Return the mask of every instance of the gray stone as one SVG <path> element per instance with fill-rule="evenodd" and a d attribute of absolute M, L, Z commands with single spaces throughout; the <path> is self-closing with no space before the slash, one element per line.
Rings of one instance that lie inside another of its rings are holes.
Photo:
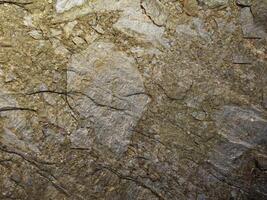
<path fill-rule="evenodd" d="M 145 109 L 149 99 L 145 92 L 141 75 L 140 74 L 135 66 L 134 60 L 123 53 L 115 50 L 115 46 L 110 43 L 98 42 L 89 46 L 88 49 L 81 53 L 82 54 L 73 55 L 71 63 L 69 64 L 68 81 L 68 91 L 73 91 L 76 95 L 73 107 L 78 110 L 78 111 L 83 118 L 87 119 L 88 123 L 93 123 L 93 126 L 97 134 L 98 141 L 107 146 L 116 152 L 121 153 L 126 150 L 131 134 L 131 128 L 133 128 Z"/>
<path fill-rule="evenodd" d="M 90 136 L 89 130 L 86 128 L 81 128 L 76 130 L 71 134 L 70 139 L 73 147 L 78 148 L 86 148 L 88 149 L 92 147 L 93 138 L 91 134 Z"/>
<path fill-rule="evenodd" d="M 253 16 L 249 7 L 246 7 L 241 9 L 240 19 L 242 27 L 243 36 L 246 38 L 262 38 L 266 37 L 266 35 L 262 29 L 254 23 Z"/>
<path fill-rule="evenodd" d="M 167 46 L 168 46 L 166 39 L 165 40 L 163 36 L 165 29 L 164 27 L 160 27 L 156 25 L 148 18 L 143 14 L 141 10 L 137 10 L 132 8 L 126 8 L 121 17 L 114 25 L 115 28 L 130 36 L 135 37 L 139 40 L 147 41 L 152 43 L 156 46 L 160 45 Z"/>
<path fill-rule="evenodd" d="M 200 38 L 208 41 L 209 39 L 210 41 L 210 34 L 205 28 L 203 20 L 202 20 L 198 18 L 193 18 L 191 22 L 187 24 L 181 24 L 176 27 L 176 33 L 180 35 L 191 36 L 189 37 L 195 38 L 199 37 Z"/>
<path fill-rule="evenodd" d="M 228 0 L 198 0 L 199 4 L 202 5 L 207 6 L 209 8 L 216 8 L 220 7 L 225 6 L 228 4 Z"/>
<path fill-rule="evenodd" d="M 206 117 L 206 113 L 201 111 L 197 112 L 194 112 L 191 114 L 195 119 L 203 121 L 201 120 L 204 120 Z"/>
<path fill-rule="evenodd" d="M 168 47 L 168 41 L 164 36 L 165 27 L 161 27 L 167 19 L 167 13 L 163 5 L 158 1 L 146 1 L 142 2 L 143 8 L 147 9 L 147 14 L 143 13 L 143 9 L 141 8 L 139 0 L 124 0 L 120 1 L 114 0 L 105 0 L 101 1 L 93 1 L 83 7 L 80 12 L 72 11 L 71 10 L 64 15 L 60 17 L 55 17 L 54 22 L 61 21 L 62 19 L 72 21 L 82 16 L 96 12 L 114 11 L 121 10 L 121 15 L 117 22 L 113 26 L 113 27 L 126 34 L 139 40 L 146 41 L 152 43 L 156 46 L 161 46 Z"/>
<path fill-rule="evenodd" d="M 251 61 L 252 59 L 245 55 L 241 54 L 236 54 L 234 55 L 233 56 L 233 63 L 236 64 L 250 64 L 253 62 Z"/>
<path fill-rule="evenodd" d="M 261 26 L 265 31 L 266 33 L 267 31 L 267 1 L 265 0 L 257 0 L 253 2 L 251 9 L 252 12 L 254 17 L 254 21 L 257 26 Z"/>
<path fill-rule="evenodd" d="M 250 0 L 236 0 L 237 5 L 244 6 L 251 6 L 252 5 L 252 1 Z"/>
<path fill-rule="evenodd" d="M 216 147 L 215 155 L 212 156 L 211 160 L 217 166 L 229 174 L 231 169 L 240 167 L 240 163 L 235 163 L 235 160 L 239 158 L 243 155 L 247 153 L 250 149 L 261 148 L 265 148 L 267 141 L 267 134 L 266 136 L 267 128 L 267 120 L 264 116 L 263 111 L 254 109 L 244 109 L 239 107 L 229 106 L 224 106 L 221 111 L 217 113 L 216 118 L 216 123 L 219 129 L 219 133 L 227 142 L 223 143 Z"/>
<path fill-rule="evenodd" d="M 56 5 L 56 10 L 58 13 L 62 13 L 69 10 L 74 7 L 77 6 L 83 5 L 82 4 L 86 1 L 84 0 L 57 0 Z"/>
<path fill-rule="evenodd" d="M 93 199 L 184 200 L 266 199 L 267 189 L 266 173 L 267 163 L 266 153 L 267 103 L 266 37 L 262 34 L 265 30 L 266 0 L 253 0 L 249 7 L 249 1 L 239 0 L 240 7 L 234 4 L 238 1 L 208 0 L 141 0 L 16 0 L 0 1 L 0 173 L 0 199 L 81 200 Z"/>
<path fill-rule="evenodd" d="M 167 18 L 168 17 L 165 10 L 164 6 L 162 5 L 160 1 L 156 0 L 142 0 L 141 3 L 141 5 L 145 11 L 148 16 L 152 19 L 154 23 L 160 26 L 164 26 L 162 25 L 166 24 Z"/>

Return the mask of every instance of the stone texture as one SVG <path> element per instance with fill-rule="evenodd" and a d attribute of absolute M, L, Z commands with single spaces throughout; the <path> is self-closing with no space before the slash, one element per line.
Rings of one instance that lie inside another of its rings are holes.
<path fill-rule="evenodd" d="M 56 5 L 56 11 L 59 13 L 64 13 L 62 12 L 67 11 L 76 6 L 78 6 L 82 5 L 85 1 L 86 0 L 57 0 Z"/>
<path fill-rule="evenodd" d="M 182 1 L 164 0 L 101 0 L 71 1 L 48 0 L 22 1 L 16 0 L 0 1 L 0 199 L 47 200 L 135 199 L 140 200 L 261 200 L 266 199 L 267 179 L 266 175 L 267 161 L 266 155 L 267 109 L 266 26 L 266 0 L 241 1 L 211 0 L 186 0 Z"/>
<path fill-rule="evenodd" d="M 110 43 L 96 42 L 88 47 L 85 51 L 77 55 L 73 55 L 70 65 L 68 69 L 67 80 L 68 81 L 67 88 L 69 92 L 79 97 L 71 97 L 70 101 L 74 103 L 73 107 L 83 119 L 85 126 L 91 126 L 97 134 L 97 140 L 104 145 L 106 145 L 118 153 L 122 153 L 125 151 L 132 133 L 131 129 L 134 127 L 141 116 L 149 99 L 145 91 L 141 75 L 135 65 L 134 59 L 129 57 L 122 52 L 116 51 L 114 45 Z"/>
<path fill-rule="evenodd" d="M 250 0 L 236 0 L 236 3 L 241 6 L 251 6 L 252 5 L 252 1 Z"/>
<path fill-rule="evenodd" d="M 200 4 L 206 6 L 210 8 L 218 8 L 216 7 L 226 6 L 228 2 L 228 0 L 198 0 Z"/>
<path fill-rule="evenodd" d="M 257 38 L 266 37 L 266 34 L 264 30 L 259 26 L 258 27 L 254 21 L 253 16 L 251 12 L 249 7 L 244 7 L 246 8 L 242 8 L 241 12 L 241 16 L 240 18 L 242 25 L 242 29 L 244 37 L 249 38 Z"/>
<path fill-rule="evenodd" d="M 164 26 L 162 25 L 166 24 L 167 18 L 168 17 L 166 13 L 165 14 L 165 9 L 161 2 L 157 0 L 151 1 L 153 0 L 142 0 L 141 2 L 141 6 L 142 6 L 146 13 L 156 25 L 160 26 Z"/>
<path fill-rule="evenodd" d="M 264 0 L 260 0 L 258 1 L 254 1 L 251 8 L 254 18 L 255 23 L 260 26 L 264 28 L 265 32 L 267 29 L 267 2 Z"/>

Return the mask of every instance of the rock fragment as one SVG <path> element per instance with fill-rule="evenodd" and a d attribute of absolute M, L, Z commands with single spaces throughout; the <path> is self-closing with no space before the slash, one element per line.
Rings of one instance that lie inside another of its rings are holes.
<path fill-rule="evenodd" d="M 78 36 L 75 36 L 72 41 L 75 43 L 73 44 L 80 45 L 81 45 L 85 43 L 85 40 L 82 38 Z"/>
<path fill-rule="evenodd" d="M 210 41 L 210 33 L 206 30 L 205 26 L 204 21 L 199 18 L 194 17 L 190 22 L 191 23 L 185 24 L 181 24 L 176 27 L 176 33 L 179 35 L 187 35 L 193 38 L 195 38 L 199 37 L 208 41 L 209 39 Z"/>
<path fill-rule="evenodd" d="M 265 0 L 257 0 L 255 1 L 254 1 L 251 7 L 251 10 L 254 17 L 254 21 L 257 26 L 262 26 L 266 33 L 267 31 L 267 1 Z"/>
<path fill-rule="evenodd" d="M 262 29 L 254 23 L 253 16 L 249 7 L 245 7 L 241 9 L 240 20 L 242 28 L 242 30 L 244 38 L 261 38 L 265 35 Z"/>
<path fill-rule="evenodd" d="M 233 57 L 233 63 L 236 64 L 251 64 L 252 62 L 250 58 L 241 54 L 234 54 Z"/>
<path fill-rule="evenodd" d="M 198 4 L 196 0 L 185 0 L 183 4 L 184 6 L 184 10 L 188 15 L 195 16 L 197 15 L 198 8 Z"/>
<path fill-rule="evenodd" d="M 266 133 L 267 129 L 267 121 L 263 110 L 251 108 L 242 108 L 235 106 L 225 106 L 217 113 L 215 118 L 219 133 L 225 141 L 220 143 L 214 148 L 214 154 L 211 156 L 209 161 L 213 166 L 227 177 L 236 176 L 234 172 L 238 172 L 243 171 L 241 174 L 246 178 L 247 176 L 244 171 L 245 170 L 243 166 L 245 166 L 254 158 L 254 163 L 258 163 L 257 157 L 261 157 L 260 152 L 264 152 L 266 148 L 267 137 Z M 266 188 L 262 187 L 260 182 L 254 182 L 253 196 L 258 196 L 260 200 L 266 193 Z M 251 186 L 247 187 L 245 183 L 240 183 L 245 190 L 251 189 Z M 251 158 L 250 152 L 254 150 L 258 153 Z M 266 162 L 266 158 L 262 158 L 264 163 Z"/>
<path fill-rule="evenodd" d="M 83 5 L 82 4 L 86 1 L 84 0 L 57 0 L 56 5 L 56 10 L 58 13 L 62 13 L 69 10 L 74 7 L 77 6 Z"/>
<path fill-rule="evenodd" d="M 220 132 L 221 135 L 226 138 L 234 145 L 240 145 L 247 148 L 251 148 L 259 145 L 263 145 L 267 141 L 267 137 L 266 133 L 267 129 L 267 121 L 262 110 L 259 110 L 251 108 L 242 108 L 235 106 L 224 106 L 221 111 L 217 113 L 216 118 L 216 122 L 221 131 Z"/>
<path fill-rule="evenodd" d="M 250 0 L 236 0 L 236 4 L 240 6 L 251 6 L 252 5 L 252 1 Z"/>
<path fill-rule="evenodd" d="M 72 22 L 68 22 L 63 28 L 65 34 L 68 39 L 72 33 L 72 32 L 74 28 L 77 24 L 79 22 L 75 21 L 70 21 Z"/>
<path fill-rule="evenodd" d="M 228 4 L 228 0 L 198 0 L 199 4 L 205 6 L 209 8 L 216 8 L 220 7 L 225 6 Z"/>
<path fill-rule="evenodd" d="M 163 26 L 166 22 L 168 17 L 165 11 L 165 9 L 161 2 L 157 0 L 142 0 L 141 3 L 141 5 L 145 11 L 146 15 L 148 15 L 155 24 L 159 26 Z"/>
<path fill-rule="evenodd" d="M 41 40 L 43 37 L 42 32 L 38 30 L 33 30 L 29 32 L 29 35 L 33 38 L 37 40 Z"/>
<path fill-rule="evenodd" d="M 151 20 L 144 17 L 146 16 L 142 14 L 140 10 L 130 9 L 125 10 L 121 17 L 114 25 L 114 27 L 124 33 L 133 37 L 135 37 L 139 40 L 142 40 L 153 43 L 155 45 L 156 45 L 160 44 L 164 46 L 168 46 L 166 39 L 165 40 L 163 36 L 165 29 L 164 27 L 160 27 L 151 22 Z"/>
<path fill-rule="evenodd" d="M 132 134 L 131 130 L 141 116 L 149 100 L 145 92 L 141 76 L 136 67 L 133 59 L 121 52 L 114 50 L 114 46 L 112 43 L 96 42 L 91 45 L 83 52 L 77 55 L 73 55 L 69 68 L 68 77 L 68 90 L 76 94 L 73 107 L 78 111 L 88 125 L 93 123 L 93 127 L 97 135 L 95 135 L 97 141 L 108 147 L 114 152 L 119 155 L 125 151 L 129 142 L 129 138 Z"/>
<path fill-rule="evenodd" d="M 191 114 L 195 119 L 202 121 L 205 120 L 206 116 L 206 113 L 202 111 L 196 111 Z"/>

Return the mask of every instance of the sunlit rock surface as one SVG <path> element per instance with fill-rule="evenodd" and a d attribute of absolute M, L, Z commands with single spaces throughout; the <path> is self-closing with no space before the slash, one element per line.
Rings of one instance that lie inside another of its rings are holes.
<path fill-rule="evenodd" d="M 53 0 L 16 0 L 0 1 L 0 199 L 43 200 L 77 200 L 114 199 L 133 200 L 265 200 L 267 196 L 267 99 L 266 12 L 267 2 L 263 0 Z"/>

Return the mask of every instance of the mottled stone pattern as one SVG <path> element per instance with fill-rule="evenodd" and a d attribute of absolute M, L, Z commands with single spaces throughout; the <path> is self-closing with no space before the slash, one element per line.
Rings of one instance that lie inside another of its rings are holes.
<path fill-rule="evenodd" d="M 193 200 L 267 200 L 267 29 L 267 0 L 261 0 L 7 0 L 0 0 L 0 199 L 41 200 Z"/>

